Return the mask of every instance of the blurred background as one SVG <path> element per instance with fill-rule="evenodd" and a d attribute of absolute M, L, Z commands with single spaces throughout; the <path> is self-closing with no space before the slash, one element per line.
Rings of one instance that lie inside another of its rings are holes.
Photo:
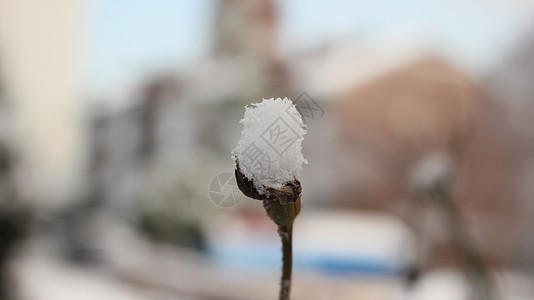
<path fill-rule="evenodd" d="M 239 141 L 244 106 L 271 97 L 291 97 L 308 126 L 302 151 L 309 162 L 302 171 L 303 209 L 295 223 L 293 299 L 405 299 L 409 300 L 534 299 L 534 21 L 534 2 L 526 0 L 440 0 L 316 1 L 294 0 L 162 0 L 142 1 L 0 0 L 0 299 L 55 300 L 71 299 L 158 300 L 185 300 L 276 299 L 278 289 L 281 254 L 276 229 L 258 201 L 244 197 L 235 187 L 231 151 Z"/>

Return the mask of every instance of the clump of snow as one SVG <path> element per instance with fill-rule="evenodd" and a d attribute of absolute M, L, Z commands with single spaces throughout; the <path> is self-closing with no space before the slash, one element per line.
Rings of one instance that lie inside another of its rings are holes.
<path fill-rule="evenodd" d="M 303 135 L 306 134 L 305 126 L 299 113 L 290 98 L 265 99 L 260 103 L 255 103 L 250 106 L 246 106 L 244 118 L 240 122 L 244 126 L 238 146 L 232 151 L 234 161 L 238 162 L 241 173 L 254 182 L 254 186 L 260 194 L 267 194 L 265 187 L 280 188 L 290 181 L 294 180 L 299 176 L 302 169 L 302 164 L 307 162 L 302 153 L 302 147 Z"/>

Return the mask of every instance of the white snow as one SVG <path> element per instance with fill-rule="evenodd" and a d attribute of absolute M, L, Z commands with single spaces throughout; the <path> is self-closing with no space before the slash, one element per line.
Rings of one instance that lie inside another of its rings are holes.
<path fill-rule="evenodd" d="M 239 162 L 240 171 L 249 179 L 253 181 L 256 188 L 260 194 L 266 194 L 266 187 L 280 188 L 288 182 L 298 178 L 302 169 L 302 164 L 307 162 L 302 153 L 302 147 L 303 135 L 306 134 L 305 126 L 299 113 L 290 98 L 265 99 L 260 103 L 255 103 L 250 106 L 246 106 L 244 118 L 240 122 L 244 127 L 242 132 L 241 139 L 237 146 L 232 152 L 234 161 Z"/>

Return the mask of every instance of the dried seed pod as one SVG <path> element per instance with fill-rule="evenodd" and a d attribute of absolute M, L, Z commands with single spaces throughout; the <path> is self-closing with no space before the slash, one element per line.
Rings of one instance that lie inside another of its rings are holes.
<path fill-rule="evenodd" d="M 267 195 L 262 195 L 258 192 L 254 186 L 254 181 L 250 180 L 240 171 L 239 163 L 237 160 L 236 165 L 235 174 L 238 187 L 242 191 L 245 196 L 258 200 L 263 200 L 267 199 Z"/>
<path fill-rule="evenodd" d="M 239 166 L 237 165 L 235 172 L 237 184 L 240 190 L 248 197 L 258 200 L 262 200 L 266 211 L 270 218 L 279 226 L 287 226 L 291 224 L 300 211 L 301 205 L 301 192 L 302 190 L 300 182 L 296 180 L 289 182 L 281 188 L 264 187 L 269 192 L 265 195 L 261 195 L 254 186 L 253 181 L 246 178 L 239 170 Z"/>
<path fill-rule="evenodd" d="M 248 197 L 263 201 L 263 205 L 268 215 L 277 225 L 282 244 L 282 272 L 280 294 L 279 300 L 289 300 L 290 296 L 292 265 L 292 241 L 293 223 L 301 208 L 301 194 L 302 190 L 300 182 L 296 179 L 300 173 L 303 163 L 307 163 L 302 154 L 302 146 L 303 136 L 306 132 L 305 126 L 299 113 L 289 98 L 279 99 L 265 99 L 260 103 L 255 103 L 250 107 L 246 107 L 245 115 L 241 122 L 244 127 L 239 145 L 232 151 L 236 166 L 235 175 L 239 189 Z M 243 164 L 240 168 L 240 160 Z"/>

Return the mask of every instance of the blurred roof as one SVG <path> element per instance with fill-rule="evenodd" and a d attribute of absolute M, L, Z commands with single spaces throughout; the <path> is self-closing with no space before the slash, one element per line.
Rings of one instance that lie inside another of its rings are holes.
<path fill-rule="evenodd" d="M 443 81 L 472 81 L 468 73 L 462 70 L 440 54 L 433 51 L 429 45 L 421 41 L 414 41 L 398 44 L 356 40 L 351 40 L 326 43 L 321 46 L 290 59 L 288 63 L 292 65 L 303 89 L 317 95 L 330 96 L 354 90 L 393 74 L 406 71 L 412 66 L 422 62 L 431 63 L 428 67 L 436 69 L 444 68 L 449 70 L 417 70 L 418 74 L 426 80 Z"/>

